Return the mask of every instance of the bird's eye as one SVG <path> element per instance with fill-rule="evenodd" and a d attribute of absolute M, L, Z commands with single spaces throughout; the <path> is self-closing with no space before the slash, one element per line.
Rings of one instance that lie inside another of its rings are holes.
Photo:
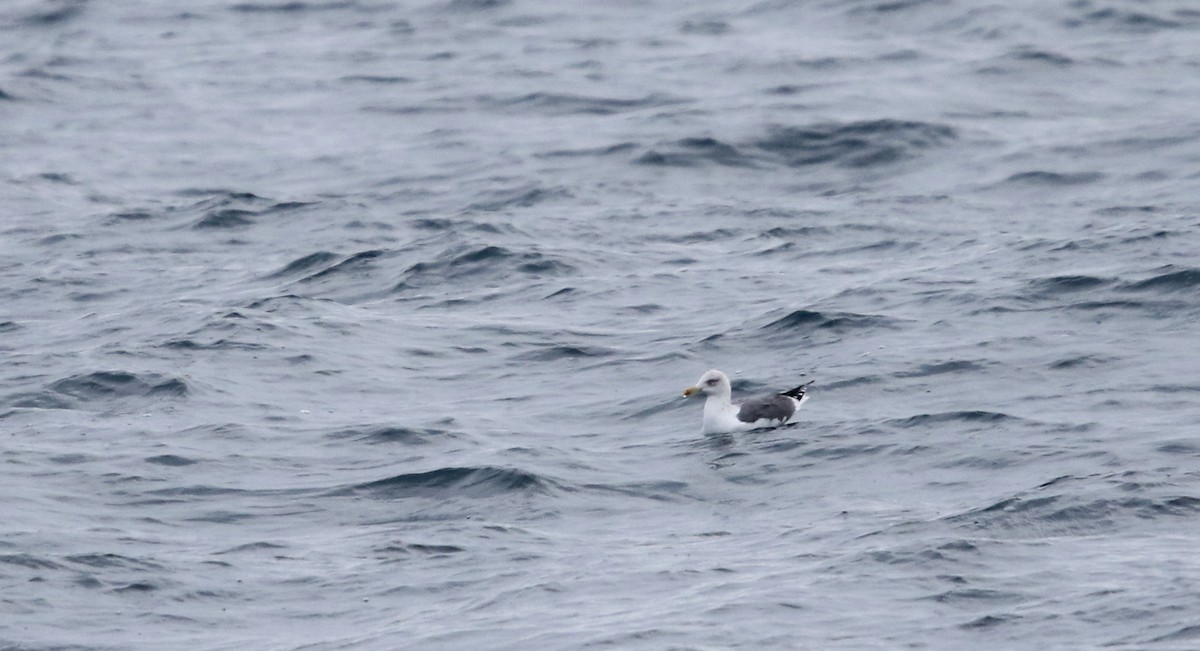
<path fill-rule="evenodd" d="M 710 378 L 710 379 L 706 381 L 706 384 L 710 386 L 715 386 L 718 382 L 717 378 Z"/>

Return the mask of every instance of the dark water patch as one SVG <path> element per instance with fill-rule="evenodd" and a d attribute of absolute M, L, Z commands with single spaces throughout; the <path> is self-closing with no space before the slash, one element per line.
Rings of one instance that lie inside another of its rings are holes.
<path fill-rule="evenodd" d="M 681 33 L 692 35 L 713 36 L 717 36 L 726 34 L 732 30 L 731 26 L 726 21 L 713 20 L 691 21 L 684 21 L 680 28 Z"/>
<path fill-rule="evenodd" d="M 242 489 L 205 485 L 192 485 L 188 486 L 181 486 L 152 490 L 147 493 L 151 495 L 175 497 L 201 497 L 218 496 L 238 494 L 248 492 Z"/>
<path fill-rule="evenodd" d="M 962 411 L 944 412 L 932 414 L 922 414 L 900 419 L 894 419 L 886 421 L 888 425 L 901 428 L 924 427 L 949 423 L 962 423 L 976 425 L 987 425 L 1019 421 L 1020 419 L 1003 413 L 975 410 L 973 411 Z"/>
<path fill-rule="evenodd" d="M 123 371 L 100 371 L 67 377 L 52 383 L 48 388 L 49 390 L 87 402 L 132 397 L 185 397 L 189 392 L 188 386 L 182 379 L 168 377 L 153 373 L 140 375 Z"/>
<path fill-rule="evenodd" d="M 923 598 L 940 603 L 977 602 L 993 602 L 1010 603 L 1023 601 L 1025 597 L 1017 593 L 990 589 L 968 588 L 960 588 L 939 593 Z"/>
<path fill-rule="evenodd" d="M 460 233 L 465 232 L 474 232 L 494 235 L 511 231 L 511 228 L 503 228 L 492 223 L 469 220 L 456 220 L 441 218 L 424 218 L 414 220 L 408 223 L 412 228 L 431 231 Z"/>
<path fill-rule="evenodd" d="M 509 494 L 546 494 L 555 486 L 555 482 L 537 474 L 513 468 L 484 466 L 480 467 L 447 467 L 426 472 L 401 474 L 375 481 L 359 484 L 339 493 L 367 493 L 381 498 L 424 497 L 464 497 L 481 498 Z"/>
<path fill-rule="evenodd" d="M 89 456 L 84 454 L 74 453 L 66 454 L 51 456 L 48 460 L 53 463 L 63 465 L 75 465 L 88 462 L 92 458 Z"/>
<path fill-rule="evenodd" d="M 185 213 L 201 215 L 192 224 L 192 228 L 198 230 L 233 230 L 244 229 L 257 223 L 257 218 L 288 212 L 313 204 L 313 202 L 275 202 L 252 193 L 218 190 L 188 189 L 177 193 L 183 196 L 202 196 L 206 198 L 184 209 Z"/>
<path fill-rule="evenodd" d="M 1096 172 L 1063 173 L 1040 170 L 1034 170 L 1011 175 L 1004 180 L 1003 184 L 1045 187 L 1053 187 L 1074 186 L 1095 183 L 1104 178 L 1103 174 Z"/>
<path fill-rule="evenodd" d="M 382 554 L 408 554 L 415 553 L 427 555 L 444 555 L 465 552 L 465 548 L 453 545 L 444 545 L 413 543 L 396 543 L 374 549 L 376 552 Z"/>
<path fill-rule="evenodd" d="M 856 386 L 877 384 L 881 383 L 885 380 L 879 376 L 869 375 L 829 382 L 823 382 L 820 386 L 821 390 L 824 391 L 848 388 Z"/>
<path fill-rule="evenodd" d="M 127 293 L 124 291 L 118 291 L 114 292 L 71 292 L 67 297 L 69 300 L 81 303 L 85 303 L 103 300 L 122 294 Z"/>
<path fill-rule="evenodd" d="M 761 330 L 792 333 L 810 333 L 820 331 L 827 331 L 839 334 L 860 330 L 892 326 L 895 320 L 882 316 L 840 312 L 826 313 L 803 309 L 798 309 L 763 326 Z"/>
<path fill-rule="evenodd" d="M 289 201 L 285 202 L 278 202 L 271 205 L 260 211 L 258 215 L 269 215 L 294 211 L 317 204 L 317 202 L 310 202 Z"/>
<path fill-rule="evenodd" d="M 1157 513 L 1161 513 L 1169 515 L 1184 516 L 1200 512 L 1200 498 L 1188 496 L 1178 496 L 1167 499 L 1160 503 L 1155 503 L 1151 505 L 1151 509 Z"/>
<path fill-rule="evenodd" d="M 1194 384 L 1180 383 L 1178 384 L 1157 384 L 1150 387 L 1150 391 L 1161 393 L 1193 393 L 1200 392 L 1200 385 Z"/>
<path fill-rule="evenodd" d="M 1104 300 L 1100 301 L 1087 301 L 1071 304 L 1065 307 L 1075 310 L 1090 311 L 1117 310 L 1129 310 L 1153 312 L 1157 313 L 1161 311 L 1162 307 L 1153 303 L 1129 300 Z"/>
<path fill-rule="evenodd" d="M 1071 57 L 1058 53 L 1040 49 L 1022 48 L 1009 54 L 1009 57 L 1017 61 L 1030 62 L 1059 67 L 1064 67 L 1072 65 L 1074 61 Z"/>
<path fill-rule="evenodd" d="M 610 146 L 589 148 L 569 149 L 560 149 L 536 154 L 535 156 L 539 158 L 572 157 L 605 157 L 620 153 L 628 152 L 637 148 L 637 144 L 632 142 L 622 142 Z"/>
<path fill-rule="evenodd" d="M 848 253 L 877 252 L 881 255 L 898 255 L 904 251 L 910 251 L 919 248 L 920 244 L 912 241 L 902 242 L 892 238 L 885 238 L 876 241 L 826 252 L 827 255 L 841 256 Z M 856 289 L 851 292 L 872 292 L 875 290 L 865 289 Z M 895 250 L 892 254 L 884 252 Z"/>
<path fill-rule="evenodd" d="M 515 270 L 536 277 L 561 275 L 571 270 L 572 268 L 556 260 L 541 258 L 518 264 Z"/>
<path fill-rule="evenodd" d="M 59 82 L 70 82 L 75 80 L 75 77 L 68 75 L 49 72 L 45 69 L 41 67 L 32 67 L 17 73 L 17 76 L 25 78 Z M 57 65 L 62 62 L 52 59 L 50 65 Z"/>
<path fill-rule="evenodd" d="M 657 414 L 669 412 L 676 412 L 687 407 L 677 393 L 666 398 L 655 396 L 657 400 L 648 406 L 639 408 L 639 405 L 647 404 L 648 400 L 640 399 L 627 401 L 622 404 L 620 420 L 641 421 Z"/>
<path fill-rule="evenodd" d="M 891 14 L 910 10 L 931 4 L 931 0 L 880 0 L 873 2 L 867 2 L 853 7 L 849 13 L 854 14 L 865 13 L 867 12 L 877 14 Z"/>
<path fill-rule="evenodd" d="M 985 365 L 979 362 L 967 360 L 952 361 L 932 364 L 922 364 L 915 370 L 893 373 L 894 377 L 903 378 L 923 377 L 951 373 L 972 372 L 985 370 Z"/>
<path fill-rule="evenodd" d="M 710 137 L 696 137 L 681 139 L 646 152 L 634 160 L 634 164 L 656 166 L 692 167 L 710 163 L 736 167 L 751 167 L 755 165 L 753 158 L 744 154 L 736 147 Z"/>
<path fill-rule="evenodd" d="M 367 426 L 342 429 L 329 435 L 331 438 L 356 440 L 372 444 L 426 444 L 434 440 L 444 439 L 450 435 L 446 430 L 397 426 Z"/>
<path fill-rule="evenodd" d="M 847 445 L 813 447 L 804 451 L 802 456 L 830 460 L 853 459 L 881 454 L 892 450 L 895 446 L 888 444 L 853 444 Z"/>
<path fill-rule="evenodd" d="M 798 84 L 785 84 L 767 88 L 761 91 L 768 95 L 791 96 L 814 90 L 820 88 L 820 85 L 810 84 L 806 85 Z"/>
<path fill-rule="evenodd" d="M 948 557 L 938 550 L 930 548 L 913 550 L 900 550 L 896 551 L 886 550 L 871 551 L 866 554 L 866 558 L 874 562 L 889 565 L 896 565 L 901 566 L 906 565 L 927 566 L 932 562 L 948 561 Z"/>
<path fill-rule="evenodd" d="M 650 95 L 640 98 L 629 99 L 536 92 L 512 98 L 482 98 L 485 104 L 500 108 L 529 110 L 554 115 L 586 115 L 603 116 L 680 103 L 680 100 L 660 95 Z"/>
<path fill-rule="evenodd" d="M 161 569 L 162 565 L 147 561 L 112 553 L 91 553 L 66 556 L 64 560 L 77 564 L 95 568 L 101 568 L 120 567 L 146 569 Z"/>
<path fill-rule="evenodd" d="M 45 9 L 20 17 L 20 22 L 26 25 L 36 27 L 45 27 L 56 26 L 73 20 L 82 14 L 87 4 L 86 0 L 56 0 L 58 1 L 41 3 Z"/>
<path fill-rule="evenodd" d="M 184 429 L 177 432 L 185 438 L 192 436 L 230 440 L 242 440 L 248 437 L 247 429 L 242 425 L 235 423 L 225 423 L 221 424 L 213 424 L 201 425 Z"/>
<path fill-rule="evenodd" d="M 416 29 L 410 21 L 406 19 L 395 19 L 388 22 L 389 33 L 393 35 L 402 35 L 407 36 L 415 33 Z"/>
<path fill-rule="evenodd" d="M 575 267 L 558 259 L 536 251 L 518 252 L 499 246 L 490 245 L 479 247 L 456 247 L 444 251 L 432 261 L 416 263 L 405 270 L 402 279 L 393 289 L 398 292 L 443 283 L 456 284 L 469 280 L 477 284 L 482 280 L 497 282 L 516 273 L 534 277 L 562 276 L 573 272 Z"/>
<path fill-rule="evenodd" d="M 7 333 L 16 331 L 22 329 L 22 327 L 19 323 L 12 321 L 0 321 L 0 333 Z"/>
<path fill-rule="evenodd" d="M 644 304 L 630 305 L 620 308 L 621 312 L 632 314 L 647 315 L 661 313 L 667 309 L 665 306 L 657 303 L 646 303 Z"/>
<path fill-rule="evenodd" d="M 731 389 L 736 393 L 744 395 L 757 393 L 766 391 L 769 388 L 763 383 L 752 379 L 740 377 L 730 378 Z"/>
<path fill-rule="evenodd" d="M 590 484 L 583 486 L 584 489 L 597 492 L 614 494 L 663 502 L 668 501 L 675 501 L 682 497 L 686 497 L 685 492 L 689 485 L 685 482 L 667 480 L 640 482 L 621 484 Z"/>
<path fill-rule="evenodd" d="M 142 460 L 148 463 L 159 465 L 177 467 L 191 465 L 198 463 L 198 461 L 177 455 L 168 454 L 148 457 Z"/>
<path fill-rule="evenodd" d="M 50 391 L 42 391 L 38 392 L 23 392 L 14 394 L 5 399 L 3 404 L 8 407 L 20 409 L 70 409 L 74 407 L 74 403 L 63 396 Z"/>
<path fill-rule="evenodd" d="M 966 630 L 975 630 L 988 629 L 1012 622 L 1018 621 L 1022 618 L 1017 615 L 1006 614 L 998 615 L 991 615 L 989 614 L 959 625 L 959 628 Z"/>
<path fill-rule="evenodd" d="M 356 7 L 357 3 L 349 0 L 342 1 L 322 2 L 312 2 L 292 1 L 273 3 L 260 3 L 254 2 L 233 4 L 229 9 L 234 12 L 253 14 L 259 13 L 264 14 L 282 14 L 299 13 L 313 11 L 324 11 L 337 10 Z"/>
<path fill-rule="evenodd" d="M 132 593 L 147 593 L 159 590 L 158 586 L 148 582 L 138 582 L 134 582 L 121 587 L 115 588 L 113 592 L 125 594 Z"/>
<path fill-rule="evenodd" d="M 457 351 L 473 355 L 480 354 L 484 354 L 490 351 L 486 348 L 475 346 L 456 346 L 452 348 Z"/>
<path fill-rule="evenodd" d="M 758 237 L 764 239 L 769 238 L 774 239 L 799 240 L 817 236 L 825 236 L 831 233 L 831 229 L 821 226 L 801 226 L 799 227 L 775 227 L 762 232 Z"/>
<path fill-rule="evenodd" d="M 1159 445 L 1155 448 L 1158 452 L 1171 455 L 1187 455 L 1191 456 L 1200 455 L 1200 442 L 1188 440 L 1180 440 L 1178 441 L 1173 441 Z"/>
<path fill-rule="evenodd" d="M 276 552 L 286 549 L 286 546 L 265 541 L 257 541 L 239 545 L 215 552 L 216 555 L 237 554 L 251 552 Z"/>
<path fill-rule="evenodd" d="M 978 73 L 984 75 L 1024 75 L 1035 73 L 1039 70 L 1060 69 L 1073 65 L 1074 61 L 1067 56 L 1041 50 L 1021 49 L 993 59 L 992 63 L 985 64 L 977 69 Z"/>
<path fill-rule="evenodd" d="M 1138 206 L 1113 206 L 1097 209 L 1096 214 L 1104 216 L 1122 216 L 1143 214 L 1141 215 L 1156 213 L 1160 211 L 1159 207 L 1151 205 L 1142 205 Z"/>
<path fill-rule="evenodd" d="M 234 350 L 250 350 L 254 351 L 268 349 L 269 345 L 228 339 L 219 339 L 209 342 L 202 342 L 189 338 L 176 338 L 163 343 L 162 347 L 175 350 L 198 351 Z"/>
<path fill-rule="evenodd" d="M 233 229 L 246 227 L 254 224 L 253 218 L 257 213 L 247 210 L 226 208 L 212 211 L 206 214 L 193 224 L 193 228 L 202 230 L 211 229 Z"/>
<path fill-rule="evenodd" d="M 112 214 L 105 220 L 105 224 L 111 226 L 132 223 L 148 222 L 161 216 L 151 212 L 142 210 L 133 210 L 131 211 L 120 211 Z"/>
<path fill-rule="evenodd" d="M 719 228 L 706 231 L 668 232 L 646 238 L 646 240 L 679 244 L 689 244 L 707 242 L 725 241 L 741 236 L 741 230 L 726 228 Z"/>
<path fill-rule="evenodd" d="M 0 88 L 0 101 L 15 101 L 17 98 L 11 94 L 3 90 L 3 88 Z"/>
<path fill-rule="evenodd" d="M 0 565 L 4 565 L 27 568 L 28 569 L 61 569 L 63 566 L 55 562 L 29 554 L 23 553 L 15 554 L 0 554 Z"/>
<path fill-rule="evenodd" d="M 709 137 L 679 139 L 676 144 L 679 148 L 690 153 L 693 157 L 700 158 L 710 162 L 732 166 L 752 166 L 753 161 L 744 155 L 734 146 Z"/>
<path fill-rule="evenodd" d="M 1072 28 L 1097 27 L 1119 31 L 1142 33 L 1179 28 L 1184 26 L 1183 22 L 1141 11 L 1107 7 L 1089 12 L 1078 18 L 1072 18 L 1063 22 L 1065 26 Z M 1077 3 L 1076 7 L 1085 8 L 1090 7 L 1092 3 Z"/>
<path fill-rule="evenodd" d="M 575 296 L 581 293 L 577 288 L 571 287 L 565 287 L 545 296 L 541 300 L 563 299 Z"/>
<path fill-rule="evenodd" d="M 1200 268 L 1188 268 L 1175 270 L 1154 276 L 1148 279 L 1125 285 L 1121 288 L 1131 291 L 1150 291 L 1165 292 L 1191 290 L 1200 286 Z"/>
<path fill-rule="evenodd" d="M 1060 275 L 1033 280 L 1028 283 L 1027 293 L 1039 297 L 1050 297 L 1087 291 L 1101 288 L 1113 284 L 1112 280 L 1095 276 L 1085 275 Z"/>
<path fill-rule="evenodd" d="M 1024 455 L 1013 451 L 1004 451 L 1000 452 L 994 452 L 987 456 L 972 454 L 950 458 L 937 464 L 941 468 L 968 468 L 981 470 L 994 471 L 1015 466 L 1024 460 Z"/>
<path fill-rule="evenodd" d="M 1030 497 L 1020 496 L 1011 497 L 982 508 L 946 518 L 949 522 L 995 533 L 1009 531 L 1024 535 L 1056 536 L 1063 535 L 1087 535 L 1098 531 L 1111 532 L 1119 522 L 1134 520 L 1150 520 L 1162 517 L 1194 517 L 1200 510 L 1200 499 L 1189 496 L 1175 496 L 1158 499 L 1138 496 L 1115 499 L 1082 499 L 1063 494 Z"/>
<path fill-rule="evenodd" d="M 465 548 L 452 545 L 435 545 L 427 544 L 413 543 L 405 546 L 408 550 L 420 553 L 429 554 L 447 554 L 465 552 Z"/>
<path fill-rule="evenodd" d="M 414 81 L 412 78 L 399 76 L 371 75 L 348 75 L 340 78 L 341 81 L 350 82 L 359 82 L 373 84 L 399 84 L 410 83 Z"/>
<path fill-rule="evenodd" d="M 614 349 L 597 346 L 547 345 L 534 350 L 518 354 L 513 358 L 522 361 L 530 361 L 545 362 L 569 359 L 596 358 L 612 356 L 618 352 Z"/>
<path fill-rule="evenodd" d="M 58 183 L 66 185 L 78 185 L 78 182 L 74 178 L 67 174 L 54 172 L 45 172 L 37 175 L 38 178 L 54 183 Z"/>
<path fill-rule="evenodd" d="M 499 10 L 507 7 L 512 4 L 512 0 L 451 0 L 444 5 L 444 11 L 455 13 L 462 13 L 489 12 Z"/>
<path fill-rule="evenodd" d="M 782 329 L 807 329 L 820 327 L 828 323 L 831 319 L 819 312 L 801 309 L 790 313 L 783 317 L 768 324 L 765 328 Z"/>
<path fill-rule="evenodd" d="M 1045 482 L 1038 484 L 1037 488 L 1040 489 L 1050 488 L 1050 486 L 1054 486 L 1076 482 L 1083 478 L 1074 476 L 1074 474 L 1062 474 L 1062 476 L 1055 477 L 1054 479 L 1050 479 Z"/>
<path fill-rule="evenodd" d="M 1179 231 L 1161 230 L 1152 230 L 1154 231 L 1136 234 L 1121 239 L 1119 243 L 1126 244 L 1141 242 L 1153 242 L 1165 240 L 1166 238 L 1175 237 L 1188 234 Z"/>
<path fill-rule="evenodd" d="M 72 584 L 87 589 L 95 589 L 103 587 L 105 585 L 93 576 L 85 573 L 81 573 L 73 579 Z"/>
<path fill-rule="evenodd" d="M 950 552 L 961 552 L 978 553 L 980 550 L 978 546 L 967 540 L 960 539 L 948 542 L 938 547 L 939 550 Z M 955 583 L 962 583 L 966 581 L 960 577 L 938 577 L 941 578 L 948 578 Z"/>
<path fill-rule="evenodd" d="M 352 275 L 357 274 L 372 267 L 375 260 L 386 255 L 387 251 L 374 249 L 354 253 L 335 263 L 301 278 L 299 282 L 309 282 L 326 278 L 335 275 L 348 274 Z M 304 264 L 306 259 L 313 256 L 306 256 L 288 265 L 290 267 L 298 263 Z M 307 264 L 311 267 L 320 264 L 314 260 L 308 260 Z M 284 273 L 287 267 L 276 274 Z"/>
<path fill-rule="evenodd" d="M 413 116 L 427 114 L 437 114 L 442 115 L 450 113 L 464 113 L 468 110 L 461 106 L 448 102 L 442 102 L 441 106 L 430 102 L 418 105 L 391 106 L 381 105 L 374 105 L 364 106 L 358 110 L 367 113 L 401 116 Z M 454 58 L 450 53 L 443 57 L 432 57 L 428 60 L 440 60 Z"/>
<path fill-rule="evenodd" d="M 205 512 L 192 516 L 184 518 L 184 521 L 193 522 L 223 524 L 234 524 L 258 517 L 252 513 L 221 510 L 214 510 Z"/>
<path fill-rule="evenodd" d="M 268 346 L 256 342 L 231 339 L 239 335 L 262 336 L 266 333 L 276 332 L 281 326 L 259 315 L 253 315 L 247 310 L 229 310 L 216 313 L 205 319 L 204 324 L 186 335 L 163 342 L 163 346 L 180 350 L 262 350 Z M 291 297 L 273 297 L 254 301 L 254 305 L 246 305 L 247 309 L 270 311 L 275 304 L 274 299 L 282 299 Z M 230 336 L 220 336 L 226 333 Z"/>
<path fill-rule="evenodd" d="M 440 358 L 446 358 L 448 355 L 446 351 L 441 349 L 431 349 L 414 347 L 410 347 L 404 350 L 405 354 L 417 357 Z"/>
<path fill-rule="evenodd" d="M 1084 355 L 1074 355 L 1057 360 L 1049 364 L 1047 367 L 1053 370 L 1072 370 L 1086 368 L 1095 368 L 1111 362 L 1113 358 L 1104 356 L 1086 354 Z"/>
<path fill-rule="evenodd" d="M 1164 481 L 1162 477 L 1154 477 L 1142 472 L 1132 471 L 1127 471 L 1120 473 L 1106 476 L 1105 480 L 1122 491 L 1142 493 L 1153 490 L 1160 490 L 1174 485 L 1171 481 Z"/>
<path fill-rule="evenodd" d="M 43 238 L 37 241 L 39 245 L 48 246 L 52 246 L 64 242 L 73 241 L 82 239 L 81 235 L 70 233 L 60 233 Z"/>
<path fill-rule="evenodd" d="M 251 192 L 247 192 L 216 188 L 191 187 L 182 189 L 176 192 L 177 196 L 192 198 L 200 198 L 202 199 L 191 207 L 195 209 L 206 209 L 236 202 L 248 203 L 252 204 L 267 202 L 268 200 Z"/>
<path fill-rule="evenodd" d="M 280 295 L 267 297 L 250 301 L 243 306 L 248 309 L 259 310 L 263 310 L 270 313 L 305 304 L 313 299 L 295 294 L 282 294 Z"/>
<path fill-rule="evenodd" d="M 950 126 L 929 123 L 885 119 L 879 120 L 842 123 L 827 123 L 801 127 L 779 127 L 753 144 L 756 148 L 778 158 L 785 164 L 792 167 L 826 165 L 859 168 L 890 164 L 913 157 L 922 150 L 944 145 L 958 137 Z"/>
<path fill-rule="evenodd" d="M 531 14 L 520 14 L 515 16 L 499 19 L 494 24 L 500 27 L 529 27 L 545 25 L 555 21 L 548 17 Z"/>
<path fill-rule="evenodd" d="M 1150 643 L 1173 642 L 1196 640 L 1200 640 L 1200 624 L 1185 626 L 1165 635 L 1151 639 Z"/>
<path fill-rule="evenodd" d="M 570 193 L 563 189 L 548 189 L 540 187 L 521 187 L 523 188 L 512 189 L 487 193 L 484 197 L 476 200 L 468 206 L 469 210 L 488 212 L 497 212 L 522 208 L 529 208 L 548 201 L 572 197 Z"/>

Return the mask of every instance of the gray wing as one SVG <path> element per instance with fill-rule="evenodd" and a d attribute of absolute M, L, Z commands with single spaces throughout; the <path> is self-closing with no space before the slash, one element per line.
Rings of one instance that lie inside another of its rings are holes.
<path fill-rule="evenodd" d="M 795 413 L 796 403 L 788 396 L 779 394 L 748 400 L 743 403 L 737 415 L 738 420 L 742 422 L 751 423 L 764 419 L 785 421 Z"/>

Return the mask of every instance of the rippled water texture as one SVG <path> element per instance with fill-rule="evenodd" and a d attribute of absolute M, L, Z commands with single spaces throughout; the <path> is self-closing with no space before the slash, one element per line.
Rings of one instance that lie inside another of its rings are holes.
<path fill-rule="evenodd" d="M 768 1 L 755 4 L 509 0 L 160 3 L 15 0 L 0 7 L 0 649 L 924 649 L 1038 648 L 1190 649 L 1200 645 L 1200 496 L 1196 324 L 1200 311 L 1200 12 L 1189 1 Z M 707 368 L 726 370 L 741 395 L 815 382 L 799 425 L 733 436 L 700 436 L 701 404 L 679 396 Z"/>

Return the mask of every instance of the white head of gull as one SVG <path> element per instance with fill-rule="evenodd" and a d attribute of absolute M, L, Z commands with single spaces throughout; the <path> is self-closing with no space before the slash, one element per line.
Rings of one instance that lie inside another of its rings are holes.
<path fill-rule="evenodd" d="M 684 390 L 683 395 L 687 397 L 706 395 L 702 429 L 702 434 L 720 434 L 781 426 L 793 422 L 800 408 L 808 399 L 806 391 L 811 382 L 776 394 L 746 400 L 739 404 L 733 404 L 731 384 L 727 375 L 719 370 L 709 370 L 700 377 L 696 384 Z"/>

